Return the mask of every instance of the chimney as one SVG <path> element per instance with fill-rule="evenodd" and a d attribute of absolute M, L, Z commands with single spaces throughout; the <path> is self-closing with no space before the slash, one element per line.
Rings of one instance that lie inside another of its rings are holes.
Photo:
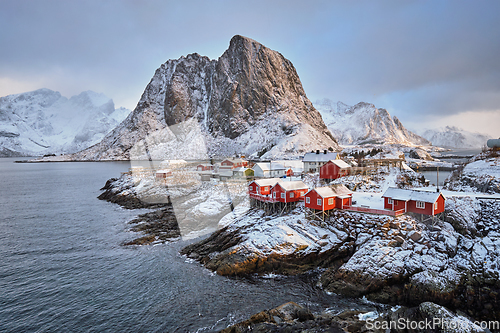
<path fill-rule="evenodd" d="M 325 148 L 324 153 L 325 154 L 327 154 L 327 150 Z"/>
<path fill-rule="evenodd" d="M 319 154 L 320 151 L 318 150 L 316 150 L 316 154 Z"/>

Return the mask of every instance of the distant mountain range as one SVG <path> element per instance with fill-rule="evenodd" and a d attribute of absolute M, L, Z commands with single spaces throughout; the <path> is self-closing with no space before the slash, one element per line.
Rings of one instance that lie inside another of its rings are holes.
<path fill-rule="evenodd" d="M 103 95 L 90 91 L 86 91 L 70 98 L 63 97 L 60 93 L 49 89 L 40 89 L 35 91 L 0 97 L 0 157 L 17 156 L 38 156 L 46 154 L 72 153 L 88 147 L 98 142 L 112 129 L 116 126 L 126 117 L 130 110 L 123 108 L 116 109 L 112 100 Z"/>
<path fill-rule="evenodd" d="M 103 95 L 88 91 L 67 99 L 49 88 L 0 98 L 0 156 L 13 156 L 71 153 L 58 159 L 69 160 L 198 159 L 239 154 L 266 159 L 295 157 L 317 149 L 340 150 L 340 145 L 395 144 L 410 146 L 430 145 L 461 148 L 482 146 L 488 137 L 451 127 L 436 131 L 426 131 L 422 137 L 406 129 L 396 116 L 392 117 L 387 110 L 362 102 L 352 106 L 326 99 L 312 104 L 307 97 L 293 64 L 280 54 L 249 38 L 237 35 L 232 38 L 228 49 L 215 61 L 196 53 L 174 60 L 168 60 L 157 69 L 133 112 L 123 108 L 115 109 L 113 101 Z"/>
<path fill-rule="evenodd" d="M 421 135 L 431 142 L 435 146 L 450 148 L 480 148 L 486 145 L 487 140 L 493 138 L 486 134 L 474 133 L 455 127 L 451 126 L 447 126 L 442 128 L 426 130 Z"/>
<path fill-rule="evenodd" d="M 316 149 L 341 150 L 324 123 L 320 114 L 308 99 L 293 64 L 280 54 L 249 38 L 237 35 L 232 38 L 228 49 L 215 61 L 195 53 L 175 60 L 169 60 L 158 68 L 133 112 L 98 144 L 67 158 L 75 160 L 159 159 L 192 159 L 241 154 L 266 158 L 277 158 L 297 156 Z"/>
<path fill-rule="evenodd" d="M 424 138 L 406 129 L 396 116 L 392 117 L 387 110 L 381 108 L 377 108 L 372 104 L 361 102 L 353 106 L 350 106 L 340 102 L 335 103 L 328 99 L 324 99 L 313 104 L 320 112 L 328 128 L 340 144 L 349 145 L 378 144 L 398 144 L 411 146 L 426 145 L 430 145 L 430 142 Z"/>

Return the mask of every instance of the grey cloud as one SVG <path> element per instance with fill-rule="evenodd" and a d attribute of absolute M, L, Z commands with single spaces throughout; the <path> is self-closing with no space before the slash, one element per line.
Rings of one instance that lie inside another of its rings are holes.
<path fill-rule="evenodd" d="M 306 91 L 312 100 L 327 97 L 353 104 L 360 101 L 374 102 L 378 106 L 396 110 L 402 118 L 415 112 L 451 114 L 468 110 L 497 108 L 500 88 L 500 62 L 496 59 L 500 51 L 500 3 L 495 1 L 358 1 L 354 2 L 336 1 L 265 1 L 245 2 L 223 1 L 140 1 L 134 0 L 84 1 L 80 2 L 56 0 L 30 1 L 0 0 L 0 29 L 5 32 L 0 35 L 0 76 L 26 80 L 43 77 L 51 89 L 72 89 L 74 93 L 89 89 L 105 93 L 117 102 L 126 101 L 132 108 L 157 67 L 166 60 L 195 52 L 215 58 L 222 54 L 234 34 L 246 35 L 280 52 L 294 63 Z"/>

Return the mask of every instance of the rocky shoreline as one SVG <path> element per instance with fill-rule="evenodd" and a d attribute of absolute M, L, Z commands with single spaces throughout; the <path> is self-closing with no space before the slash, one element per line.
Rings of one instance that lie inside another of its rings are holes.
<path fill-rule="evenodd" d="M 171 204 L 167 204 L 167 207 L 148 213 L 142 214 L 128 223 L 134 226 L 129 230 L 136 232 L 141 232 L 147 235 L 139 238 L 138 238 L 124 244 L 125 245 L 143 245 L 155 242 L 160 242 L 171 241 L 179 238 L 181 235 L 177 220 L 173 211 L 173 208 Z"/>
<path fill-rule="evenodd" d="M 454 313 L 443 307 L 431 302 L 424 302 L 414 307 L 407 307 L 397 306 L 381 312 L 373 311 L 366 314 L 360 311 L 346 310 L 339 313 L 334 313 L 327 311 L 313 313 L 306 308 L 293 302 L 288 302 L 278 307 L 255 314 L 248 319 L 220 331 L 218 333 L 248 333 L 252 332 L 291 333 L 307 332 L 312 333 L 328 332 L 333 333 L 358 332 L 374 333 L 397 332 L 448 332 L 491 332 L 492 330 L 484 329 L 470 318 L 460 312 Z"/>
<path fill-rule="evenodd" d="M 352 297 L 366 297 L 373 302 L 414 307 L 424 302 L 433 302 L 454 311 L 459 310 L 476 319 L 489 320 L 500 318 L 500 283 L 499 279 L 500 237 L 499 214 L 477 215 L 475 224 L 488 225 L 485 230 L 474 238 L 457 232 L 450 223 L 440 220 L 422 222 L 411 216 L 392 217 L 371 215 L 341 211 L 335 211 L 330 219 L 324 223 L 304 220 L 299 207 L 288 225 L 284 220 L 262 227 L 260 212 L 250 211 L 232 224 L 219 230 L 206 239 L 184 248 L 181 252 L 221 275 L 241 275 L 257 273 L 296 274 L 320 267 L 326 269 L 319 280 L 324 290 Z M 267 248 L 267 240 L 255 240 L 251 231 L 255 228 L 261 228 L 257 232 L 269 235 L 285 228 L 289 237 L 298 240 L 296 245 L 274 239 L 272 248 Z M 303 232 L 316 240 L 312 244 L 300 244 L 300 228 L 291 229 L 294 225 L 319 224 L 315 227 L 331 231 L 331 235 L 324 237 L 312 235 L 315 229 L 307 229 Z M 492 212 L 499 211 L 500 206 L 490 202 Z M 270 216 L 270 221 L 279 218 Z"/>
<path fill-rule="evenodd" d="M 158 208 L 162 208 L 168 206 L 168 198 L 166 202 L 154 203 L 146 202 L 139 197 L 134 188 L 134 182 L 130 179 L 114 178 L 110 178 L 100 190 L 104 192 L 99 195 L 97 199 L 103 200 L 120 205 L 122 207 L 127 209 Z"/>
<path fill-rule="evenodd" d="M 142 200 L 136 193 L 132 181 L 124 182 L 123 179 L 111 178 L 106 183 L 100 190 L 104 192 L 99 195 L 98 199 L 117 204 L 126 209 L 157 209 L 154 211 L 139 215 L 138 217 L 128 222 L 128 224 L 133 225 L 130 229 L 130 231 L 141 233 L 145 236 L 139 237 L 125 243 L 122 245 L 143 245 L 150 244 L 154 242 L 162 242 L 174 240 L 180 238 L 180 229 L 171 202 L 162 203 L 149 203 Z"/>
<path fill-rule="evenodd" d="M 458 313 L 479 320 L 498 320 L 500 313 L 500 202 L 479 200 L 472 197 L 454 197 L 447 199 L 445 214 L 439 218 L 425 220 L 422 216 L 408 214 L 398 217 L 334 210 L 324 222 L 305 218 L 303 203 L 284 216 L 266 214 L 261 210 L 248 207 L 248 201 L 236 206 L 235 211 L 220 220 L 219 229 L 209 236 L 182 249 L 180 253 L 197 261 L 218 274 L 228 276 L 243 276 L 253 274 L 272 274 L 295 275 L 319 268 L 322 272 L 318 284 L 326 291 L 357 298 L 364 297 L 373 302 L 407 307 L 401 316 L 419 313 L 416 309 L 429 302 L 451 313 Z M 180 235 L 173 208 L 165 194 L 154 200 L 144 200 L 144 193 L 155 196 L 159 192 L 132 180 L 132 176 L 124 175 L 120 178 L 107 181 L 100 198 L 131 209 L 156 207 L 157 211 L 141 215 L 134 223 L 132 230 L 146 232 L 147 236 L 138 239 L 132 244 L 147 244 L 151 242 L 172 240 Z M 205 193 L 203 199 L 218 186 L 204 184 L 189 189 L 190 193 Z M 136 193 L 138 187 L 147 189 L 142 193 Z M 184 202 L 186 197 L 178 197 Z"/>

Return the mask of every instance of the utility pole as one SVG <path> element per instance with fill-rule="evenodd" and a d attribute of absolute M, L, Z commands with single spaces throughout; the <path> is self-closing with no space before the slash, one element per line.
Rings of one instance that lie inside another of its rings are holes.
<path fill-rule="evenodd" d="M 436 190 L 439 194 L 439 166 L 437 166 L 437 182 L 436 187 L 437 185 L 437 190 Z"/>

